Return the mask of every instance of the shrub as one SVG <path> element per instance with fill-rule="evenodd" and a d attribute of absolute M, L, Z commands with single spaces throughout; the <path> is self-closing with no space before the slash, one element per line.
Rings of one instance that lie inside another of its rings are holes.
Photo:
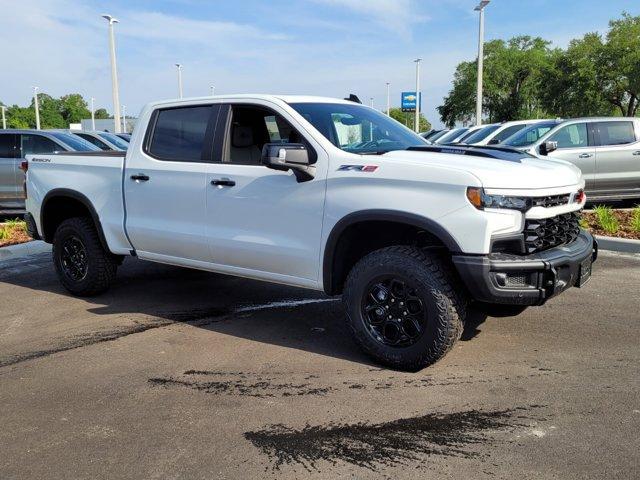
<path fill-rule="evenodd" d="M 614 234 L 618 232 L 620 225 L 611 208 L 606 206 L 596 206 L 594 210 L 597 220 L 601 228 L 606 232 L 610 234 Z"/>
<path fill-rule="evenodd" d="M 633 211 L 631 222 L 631 227 L 633 231 L 640 233 L 640 206 L 637 206 Z"/>

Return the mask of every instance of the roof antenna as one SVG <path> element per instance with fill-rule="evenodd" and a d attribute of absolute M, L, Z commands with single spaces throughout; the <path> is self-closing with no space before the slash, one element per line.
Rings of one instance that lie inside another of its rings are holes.
<path fill-rule="evenodd" d="M 350 101 L 356 103 L 362 104 L 362 103 L 358 97 L 354 94 L 349 94 L 349 97 L 344 99 L 345 100 Z"/>

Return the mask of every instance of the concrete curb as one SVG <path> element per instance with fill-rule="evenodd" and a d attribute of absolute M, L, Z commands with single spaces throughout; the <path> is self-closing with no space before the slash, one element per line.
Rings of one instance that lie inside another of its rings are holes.
<path fill-rule="evenodd" d="M 40 253 L 49 252 L 51 251 L 51 245 L 41 241 L 31 241 L 29 242 L 10 246 L 0 247 L 0 261 L 27 256 Z"/>
<path fill-rule="evenodd" d="M 596 241 L 597 239 L 599 249 L 624 253 L 631 253 L 640 254 L 640 240 L 636 240 L 601 236 L 596 236 Z"/>

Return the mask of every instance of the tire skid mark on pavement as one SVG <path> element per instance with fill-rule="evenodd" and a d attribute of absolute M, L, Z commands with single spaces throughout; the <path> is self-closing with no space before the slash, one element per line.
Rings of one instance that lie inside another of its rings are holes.
<path fill-rule="evenodd" d="M 345 380 L 341 374 L 334 382 L 325 382 L 318 376 L 305 373 L 285 372 L 271 372 L 267 373 L 244 371 L 188 370 L 180 375 L 150 378 L 148 382 L 152 387 L 173 388 L 192 390 L 206 394 L 247 396 L 259 398 L 290 397 L 309 395 L 325 396 L 337 392 L 343 392 L 347 389 L 373 391 L 391 389 L 420 389 L 436 387 L 451 387 L 489 383 L 495 383 L 498 379 L 494 376 L 489 378 L 479 376 L 477 372 L 443 376 L 430 374 L 417 376 L 400 373 L 383 378 L 369 377 L 360 375 L 352 380 Z M 523 372 L 500 375 L 499 380 L 508 381 L 563 374 L 550 368 L 522 365 Z"/>
<path fill-rule="evenodd" d="M 320 467 L 327 463 L 335 465 L 340 461 L 377 472 L 381 467 L 414 465 L 418 468 L 429 468 L 428 458 L 434 456 L 467 458 L 481 460 L 488 458 L 489 454 L 479 453 L 473 446 L 496 443 L 495 434 L 502 432 L 513 432 L 519 429 L 528 428 L 539 419 L 531 414 L 544 405 L 531 405 L 526 407 L 490 411 L 472 410 L 449 413 L 435 413 L 372 424 L 364 423 L 344 424 L 308 425 L 301 429 L 294 429 L 281 424 L 268 426 L 260 430 L 245 432 L 244 437 L 270 459 L 272 470 L 280 470 L 282 466 L 301 466 L 308 471 L 320 471 Z"/>
<path fill-rule="evenodd" d="M 321 298 L 319 299 L 297 299 L 283 300 L 256 305 L 245 305 L 233 310 L 227 310 L 217 307 L 206 309 L 196 309 L 168 312 L 157 315 L 163 319 L 158 319 L 148 322 L 137 322 L 132 325 L 101 331 L 77 335 L 60 339 L 58 344 L 38 350 L 0 357 L 0 368 L 5 367 L 71 350 L 106 342 L 114 341 L 127 336 L 145 332 L 154 329 L 182 323 L 186 323 L 196 326 L 205 326 L 210 323 L 229 318 L 236 314 L 250 314 L 266 310 L 292 308 L 313 303 L 320 303 L 338 301 L 334 298 Z"/>

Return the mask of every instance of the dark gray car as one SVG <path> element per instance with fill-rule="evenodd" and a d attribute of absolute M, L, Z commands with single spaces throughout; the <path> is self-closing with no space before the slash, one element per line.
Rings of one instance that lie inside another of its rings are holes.
<path fill-rule="evenodd" d="M 0 130 L 0 214 L 18 214 L 23 213 L 25 208 L 23 187 L 24 179 L 24 173 L 20 168 L 22 162 L 27 154 L 45 154 L 60 151 L 98 151 L 99 149 L 85 140 L 68 133 L 51 131 L 29 130 L 10 130 Z"/>

